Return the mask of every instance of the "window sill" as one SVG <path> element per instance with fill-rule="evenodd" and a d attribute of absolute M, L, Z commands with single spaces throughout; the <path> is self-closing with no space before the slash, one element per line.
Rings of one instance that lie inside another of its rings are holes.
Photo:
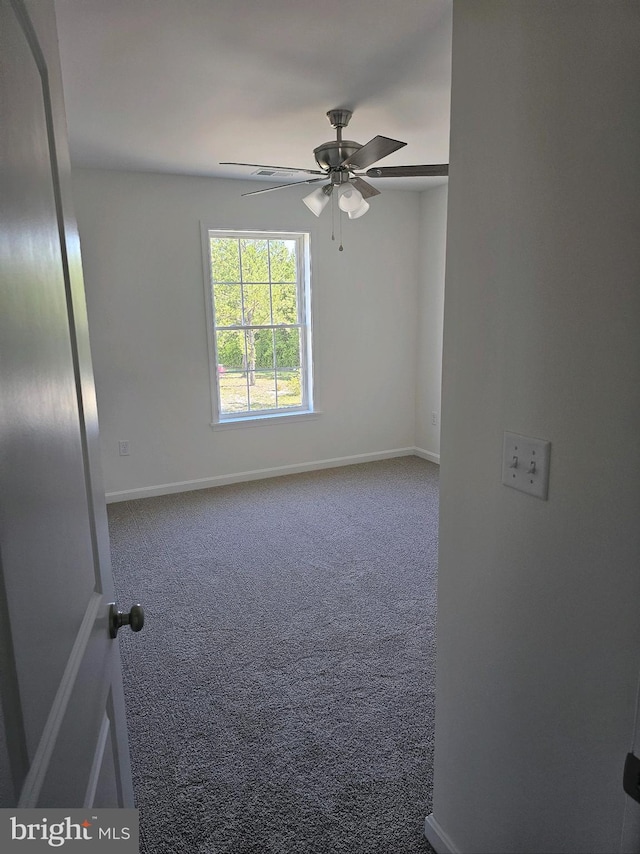
<path fill-rule="evenodd" d="M 282 424 L 317 419 L 322 414 L 317 410 L 313 411 L 309 411 L 268 415 L 263 415 L 251 417 L 242 417 L 211 423 L 212 430 L 223 430 L 234 429 L 242 427 L 256 427 L 262 425 L 267 425 L 272 426 L 278 424 Z"/>

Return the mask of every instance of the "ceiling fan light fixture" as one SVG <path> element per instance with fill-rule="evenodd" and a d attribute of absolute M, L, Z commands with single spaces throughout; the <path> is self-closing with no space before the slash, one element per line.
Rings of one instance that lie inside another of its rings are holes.
<path fill-rule="evenodd" d="M 302 199 L 304 203 L 315 216 L 319 217 L 322 212 L 328 203 L 333 187 L 331 184 L 317 188 L 311 193 Z"/>
<path fill-rule="evenodd" d="M 360 217 L 366 213 L 370 209 L 370 204 L 363 198 L 361 205 L 354 211 L 349 211 L 348 214 L 349 219 L 356 219 Z"/>
<path fill-rule="evenodd" d="M 350 183 L 340 184 L 338 191 L 338 205 L 342 211 L 349 213 L 357 211 L 361 206 L 364 200 L 362 194 L 354 187 Z"/>

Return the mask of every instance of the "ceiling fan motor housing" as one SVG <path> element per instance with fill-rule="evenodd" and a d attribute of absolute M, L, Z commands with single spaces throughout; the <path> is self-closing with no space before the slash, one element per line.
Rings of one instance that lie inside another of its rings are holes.
<path fill-rule="evenodd" d="M 343 162 L 354 155 L 362 146 L 356 142 L 348 140 L 326 142 L 314 149 L 314 156 L 317 163 L 320 168 L 326 171 L 339 169 Z"/>

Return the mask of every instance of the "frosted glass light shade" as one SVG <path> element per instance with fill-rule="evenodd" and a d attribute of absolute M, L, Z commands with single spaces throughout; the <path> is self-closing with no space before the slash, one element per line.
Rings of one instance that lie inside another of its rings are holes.
<path fill-rule="evenodd" d="M 319 217 L 321 213 L 328 203 L 333 188 L 331 184 L 326 186 L 317 188 L 307 196 L 302 199 L 304 203 L 315 216 Z"/>
<path fill-rule="evenodd" d="M 369 203 L 363 198 L 361 205 L 354 211 L 349 211 L 348 214 L 349 219 L 355 219 L 360 217 L 368 211 L 370 207 Z"/>
<path fill-rule="evenodd" d="M 348 183 L 339 186 L 338 206 L 345 212 L 349 213 L 358 209 L 364 200 L 362 194 L 354 187 Z"/>

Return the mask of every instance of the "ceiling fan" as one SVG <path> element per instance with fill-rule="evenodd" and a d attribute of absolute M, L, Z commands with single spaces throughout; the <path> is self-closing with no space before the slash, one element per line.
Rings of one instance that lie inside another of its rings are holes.
<path fill-rule="evenodd" d="M 353 112 L 347 109 L 332 109 L 327 112 L 327 118 L 336 131 L 336 139 L 322 144 L 314 149 L 314 156 L 319 169 L 296 168 L 244 163 L 224 162 L 220 165 L 234 165 L 247 166 L 320 176 L 245 193 L 242 196 L 254 195 L 301 184 L 325 182 L 302 200 L 317 217 L 323 211 L 335 189 L 338 200 L 338 207 L 352 219 L 362 216 L 370 208 L 367 199 L 381 193 L 364 178 L 435 176 L 448 176 L 448 164 L 381 167 L 368 168 L 378 161 L 405 146 L 405 142 L 378 135 L 364 145 L 342 138 L 342 131 L 349 123 Z"/>

